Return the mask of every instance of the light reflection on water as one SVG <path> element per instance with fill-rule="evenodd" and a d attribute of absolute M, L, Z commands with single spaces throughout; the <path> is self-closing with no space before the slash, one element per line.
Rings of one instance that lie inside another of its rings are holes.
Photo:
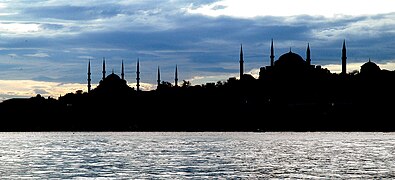
<path fill-rule="evenodd" d="M 126 179 L 186 179 L 190 178 L 203 179 L 221 178 L 230 179 L 280 178 L 349 179 L 395 178 L 395 133 L 367 133 L 317 132 L 305 133 L 283 132 L 258 133 L 246 132 L 112 132 L 21 132 L 10 133 L 0 133 L 0 175 L 2 179 L 43 179 L 60 178 L 64 179 L 85 178 Z"/>

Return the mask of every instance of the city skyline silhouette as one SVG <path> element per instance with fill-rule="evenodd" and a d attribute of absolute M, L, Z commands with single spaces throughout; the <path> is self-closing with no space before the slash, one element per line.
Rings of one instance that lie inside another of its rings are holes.
<path fill-rule="evenodd" d="M 184 80 L 178 85 L 178 66 L 175 64 L 174 83 L 161 80 L 159 66 L 157 77 L 158 86 L 155 90 L 145 91 L 139 89 L 140 71 L 140 60 L 137 58 L 136 71 L 136 87 L 130 87 L 125 79 L 123 61 L 121 65 L 121 77 L 113 72 L 107 75 L 105 58 L 102 62 L 102 79 L 97 87 L 91 88 L 91 61 L 87 66 L 87 91 L 79 90 L 69 93 L 56 99 L 43 97 L 39 94 L 34 97 L 23 99 L 9 99 L 0 104 L 0 113 L 19 119 L 24 123 L 12 122 L 2 130 L 31 130 L 35 131 L 48 130 L 146 131 L 393 131 L 389 117 L 395 101 L 395 96 L 391 93 L 395 90 L 391 84 L 395 79 L 395 71 L 384 70 L 370 60 L 363 64 L 359 72 L 347 73 L 347 55 L 346 40 L 343 40 L 339 60 L 342 64 L 342 73 L 333 73 L 319 65 L 314 65 L 311 55 L 310 44 L 307 44 L 305 58 L 289 50 L 289 52 L 278 56 L 276 61 L 275 47 L 272 40 L 270 48 L 270 66 L 260 67 L 259 78 L 255 78 L 250 74 L 244 73 L 244 60 L 243 46 L 240 45 L 239 60 L 240 78 L 229 77 L 227 81 L 220 81 L 198 85 L 193 85 Z M 376 119 L 374 124 L 360 120 L 364 118 Z M 32 121 L 25 120 L 31 118 L 38 120 Z"/>
<path fill-rule="evenodd" d="M 347 72 L 347 61 L 346 42 L 345 38 L 342 43 L 341 58 L 340 66 L 341 68 L 340 73 L 332 72 L 326 68 L 322 68 L 322 66 L 318 64 L 311 64 L 311 56 L 310 43 L 307 42 L 306 55 L 304 60 L 300 55 L 293 52 L 291 48 L 290 48 L 288 53 L 284 53 L 282 58 L 275 60 L 275 54 L 274 41 L 275 40 L 271 39 L 270 50 L 270 56 L 269 63 L 267 63 L 271 65 L 259 67 L 259 71 L 257 74 L 259 79 L 263 78 L 263 77 L 267 70 L 272 71 L 276 60 L 277 67 L 281 67 L 275 69 L 284 69 L 279 72 L 286 74 L 286 71 L 292 71 L 296 69 L 302 68 L 301 71 L 310 71 L 312 70 L 306 69 L 305 64 L 310 67 L 306 68 L 315 68 L 326 72 L 324 73 L 340 74 L 344 75 L 348 73 L 354 74 L 358 73 L 364 69 L 364 71 L 371 71 L 365 67 L 377 66 L 380 71 L 380 67 L 369 58 L 368 62 L 364 62 L 361 66 L 361 70 L 354 70 L 351 72 Z M 157 68 L 156 89 L 161 83 L 165 83 L 170 86 L 178 86 L 178 68 L 176 63 L 175 71 L 173 82 L 165 81 L 162 82 L 160 78 L 160 68 L 158 64 Z M 239 77 L 233 77 L 239 79 L 244 76 L 244 62 L 243 48 L 241 43 L 240 47 L 239 68 Z M 131 87 L 139 91 L 140 81 L 140 60 L 141 59 L 137 58 L 136 72 L 136 76 L 135 87 Z M 87 84 L 87 92 L 91 92 L 90 91 L 92 87 L 91 80 L 91 61 L 89 58 L 88 62 L 87 75 L 88 75 Z M 99 81 L 98 86 L 106 77 L 106 66 L 105 57 L 103 57 L 102 64 L 102 77 Z M 121 79 L 128 82 L 124 74 L 125 70 L 124 65 L 124 59 L 121 62 Z M 113 68 L 112 70 L 111 76 L 120 76 L 115 73 Z M 254 76 L 253 74 L 246 73 L 247 75 Z M 215 83 L 221 81 L 219 78 Z M 187 81 L 188 84 L 191 85 L 189 81 Z M 203 84 L 195 84 L 198 85 L 205 85 Z M 390 71 L 386 69 L 382 70 Z M 208 84 L 213 82 L 207 82 Z M 78 91 L 84 91 L 83 89 Z"/>

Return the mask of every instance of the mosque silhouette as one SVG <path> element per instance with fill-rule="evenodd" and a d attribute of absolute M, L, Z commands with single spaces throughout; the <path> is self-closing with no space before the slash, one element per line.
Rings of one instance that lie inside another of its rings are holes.
<path fill-rule="evenodd" d="M 180 86 L 178 82 L 178 66 L 175 66 L 174 83 L 162 81 L 159 66 L 157 70 L 157 86 L 156 90 L 144 91 L 140 89 L 140 63 L 137 59 L 136 74 L 136 87 L 130 87 L 125 79 L 123 60 L 121 64 L 121 76 L 113 72 L 106 76 L 105 60 L 103 57 L 102 78 L 97 87 L 92 89 L 91 80 L 91 62 L 88 60 L 87 77 L 87 93 L 80 90 L 74 93 L 69 93 L 56 99 L 38 96 L 25 99 L 11 99 L 0 103 L 0 114 L 9 115 L 12 120 L 4 120 L 0 130 L 9 131 L 79 130 L 112 131 L 394 131 L 392 124 L 391 113 L 395 107 L 395 89 L 392 84 L 395 80 L 395 71 L 384 70 L 370 60 L 362 65 L 359 72 L 347 73 L 347 55 L 345 39 L 341 51 L 341 73 L 333 73 L 319 65 L 313 65 L 310 50 L 311 45 L 307 44 L 305 59 L 290 50 L 275 60 L 273 39 L 270 46 L 270 65 L 260 68 L 259 77 L 255 79 L 252 75 L 244 73 L 244 61 L 243 48 L 241 44 L 239 61 L 240 71 L 239 78 L 231 77 L 226 81 L 221 81 L 199 85 L 193 85 L 184 80 Z"/>

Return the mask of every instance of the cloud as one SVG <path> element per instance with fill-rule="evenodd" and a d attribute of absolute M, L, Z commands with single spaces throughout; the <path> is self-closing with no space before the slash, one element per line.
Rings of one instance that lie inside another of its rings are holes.
<path fill-rule="evenodd" d="M 34 95 L 40 94 L 45 97 L 49 96 L 57 99 L 60 95 L 64 95 L 70 92 L 74 92 L 78 90 L 86 90 L 86 84 L 70 83 L 48 82 L 43 81 L 23 80 L 0 80 L 0 86 L 2 87 L 0 90 L 0 100 L 4 100 L 13 97 L 27 97 L 25 98 L 36 96 Z"/>
<path fill-rule="evenodd" d="M 229 78 L 234 77 L 238 79 L 239 79 L 239 72 L 236 72 L 232 73 L 225 73 L 213 75 L 205 76 L 195 76 L 191 78 L 186 80 L 186 81 L 190 81 L 192 85 L 200 85 L 208 83 L 215 83 L 219 81 L 227 81 Z M 258 68 L 254 68 L 245 72 L 245 74 L 249 74 L 253 76 L 254 78 L 258 79 L 259 77 L 259 73 L 260 69 Z"/>
<path fill-rule="evenodd" d="M 358 0 L 349 0 L 345 1 L 337 0 L 328 1 L 324 0 L 300 0 L 296 1 L 282 0 L 271 1 L 253 0 L 237 1 L 239 0 L 223 0 L 216 2 L 210 3 L 197 8 L 190 7 L 188 10 L 189 13 L 194 13 L 217 17 L 220 16 L 227 16 L 249 18 L 259 16 L 292 16 L 303 15 L 322 16 L 334 18 L 348 15 L 355 16 L 394 12 L 392 7 L 395 6 L 395 2 L 391 1 L 380 1 Z"/>
<path fill-rule="evenodd" d="M 210 72 L 214 72 L 218 73 L 225 72 L 234 72 L 239 70 L 237 69 L 227 69 L 220 67 L 210 67 L 212 68 L 208 67 L 210 68 L 195 68 L 195 70 L 205 72 L 205 71 Z"/>
<path fill-rule="evenodd" d="M 0 32 L 8 34 L 31 34 L 40 31 L 40 26 L 39 24 L 31 23 L 0 23 Z"/>
<path fill-rule="evenodd" d="M 188 81 L 193 85 L 200 85 L 208 83 L 215 83 L 219 81 L 226 81 L 228 78 L 233 77 L 237 77 L 235 76 L 231 76 L 236 74 L 224 74 L 220 75 L 204 76 L 198 76 L 190 77 L 192 78 L 185 80 Z"/>
<path fill-rule="evenodd" d="M 46 53 L 36 53 L 34 54 L 27 54 L 24 56 L 31 57 L 36 57 L 41 58 L 50 57 L 50 55 Z"/>
<path fill-rule="evenodd" d="M 140 88 L 140 90 L 147 91 L 153 90 L 156 89 L 156 85 L 154 85 L 150 83 L 145 83 L 141 82 L 140 84 L 139 82 Z M 136 89 L 137 85 L 136 87 L 137 83 L 129 83 L 128 85 L 133 88 Z"/>
<path fill-rule="evenodd" d="M 94 57 L 92 56 L 77 56 L 78 58 L 83 59 L 94 59 Z"/>
<path fill-rule="evenodd" d="M 6 54 L 9 56 L 13 58 L 16 57 L 20 56 L 19 55 L 14 53 L 9 53 L 11 54 Z"/>
<path fill-rule="evenodd" d="M 49 94 L 49 92 L 44 89 L 34 89 L 34 93 L 37 94 L 41 94 L 39 95 L 44 94 Z"/>
<path fill-rule="evenodd" d="M 38 6 L 24 9 L 23 13 L 37 18 L 53 19 L 68 20 L 88 20 L 104 18 L 108 18 L 116 15 L 121 13 L 120 8 L 111 4 L 107 4 L 103 5 L 102 3 L 97 6 L 73 6 L 69 5 L 47 6 Z"/>
<path fill-rule="evenodd" d="M 43 51 L 50 52 L 52 64 L 62 66 L 61 62 L 69 62 L 80 63 L 79 67 L 73 65 L 75 77 L 68 78 L 80 82 L 86 79 L 86 59 L 97 59 L 91 63 L 97 65 L 96 72 L 100 75 L 101 58 L 106 57 L 108 67 L 118 68 L 122 59 L 127 63 L 134 64 L 137 58 L 150 63 L 144 63 L 142 67 L 149 76 L 142 76 L 143 80 L 150 83 L 155 83 L 155 69 L 159 64 L 165 73 L 164 78 L 173 80 L 172 73 L 175 64 L 183 65 L 180 74 L 183 78 L 188 79 L 194 76 L 205 75 L 209 76 L 213 73 L 220 73 L 225 70 L 232 71 L 238 69 L 238 59 L 240 44 L 244 44 L 245 66 L 249 69 L 268 64 L 270 39 L 274 38 L 276 58 L 289 51 L 289 48 L 303 56 L 308 42 L 311 46 L 313 62 L 321 65 L 339 63 L 339 53 L 341 49 L 341 45 L 346 33 L 347 43 L 350 61 L 358 61 L 369 57 L 361 55 L 356 47 L 357 42 L 368 38 L 358 37 L 358 31 L 347 30 L 347 33 L 340 31 L 333 36 L 323 35 L 328 22 L 333 29 L 344 29 L 344 27 L 352 27 L 357 21 L 366 21 L 377 17 L 352 18 L 332 20 L 307 16 L 294 17 L 292 23 L 287 24 L 283 18 L 264 17 L 251 19 L 241 19 L 225 17 L 211 18 L 203 16 L 182 16 L 173 18 L 173 24 L 185 24 L 174 29 L 169 29 L 158 31 L 145 28 L 145 32 L 132 30 L 112 31 L 83 31 L 76 35 L 69 36 L 65 35 L 61 38 L 29 38 L 27 44 L 31 47 L 35 47 L 30 55 L 40 56 L 36 51 Z M 371 29 L 372 33 L 377 32 L 375 36 L 370 37 L 364 44 L 368 44 L 385 46 L 382 40 L 392 35 L 390 30 L 384 34 L 380 34 L 381 25 Z M 378 53 L 376 58 L 380 61 L 391 57 L 381 58 L 384 54 L 392 53 L 388 48 L 388 52 Z M 27 45 L 19 43 L 6 45 L 19 48 Z M 378 51 L 373 49 L 368 49 L 361 47 L 365 53 Z M 129 71 L 129 79 L 135 79 L 133 72 Z M 391 15 L 381 16 L 388 19 Z M 306 21 L 309 17 L 312 21 Z M 16 54 L 21 53 L 9 52 Z M 20 42 L 24 42 L 22 38 Z"/>
<path fill-rule="evenodd" d="M 42 24 L 41 23 L 40 28 L 47 30 L 54 30 L 52 31 L 60 30 L 66 27 L 64 26 L 66 25 L 61 24 L 49 23 L 45 23 L 47 24 Z"/>

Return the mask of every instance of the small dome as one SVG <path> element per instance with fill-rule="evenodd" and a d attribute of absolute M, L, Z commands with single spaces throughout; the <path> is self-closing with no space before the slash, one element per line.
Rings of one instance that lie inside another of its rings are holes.
<path fill-rule="evenodd" d="M 280 56 L 279 59 L 275 62 L 275 66 L 288 67 L 295 67 L 302 66 L 306 65 L 306 63 L 301 56 L 297 54 L 290 51 L 290 52 L 287 53 Z"/>
<path fill-rule="evenodd" d="M 361 67 L 360 73 L 364 74 L 367 73 L 377 73 L 381 71 L 379 70 L 381 70 L 379 66 L 373 62 L 372 62 L 369 60 L 368 62 L 364 63 Z"/>

